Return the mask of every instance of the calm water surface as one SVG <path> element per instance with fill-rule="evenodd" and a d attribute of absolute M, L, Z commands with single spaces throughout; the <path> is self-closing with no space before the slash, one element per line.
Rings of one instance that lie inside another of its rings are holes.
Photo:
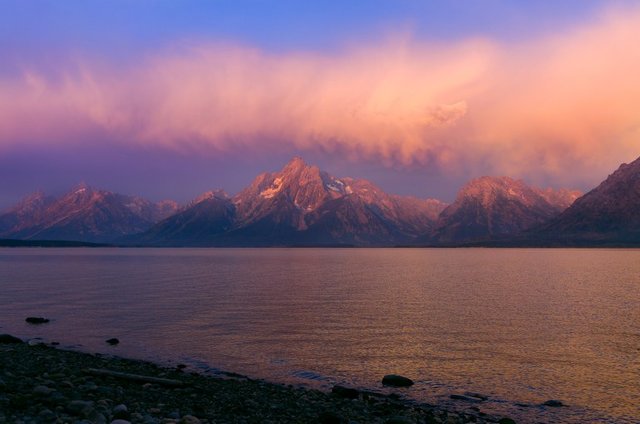
<path fill-rule="evenodd" d="M 409 398 L 465 409 L 471 405 L 449 400 L 449 394 L 475 391 L 491 396 L 491 401 L 478 405 L 481 410 L 506 414 L 524 422 L 640 422 L 640 250 L 489 249 L 0 249 L 0 331 L 26 337 L 38 337 L 87 350 L 147 359 L 182 362 L 205 371 L 228 370 L 274 381 L 327 388 L 336 383 L 383 390 L 378 383 L 385 373 L 399 373 L 417 380 L 415 387 L 401 391 Z M 52 317 L 51 324 L 31 327 L 23 321 L 28 314 Z M 553 409 L 537 406 L 548 399 L 561 399 L 570 407 Z M 103 343 L 106 338 L 119 337 L 121 345 L 111 348 Z"/>

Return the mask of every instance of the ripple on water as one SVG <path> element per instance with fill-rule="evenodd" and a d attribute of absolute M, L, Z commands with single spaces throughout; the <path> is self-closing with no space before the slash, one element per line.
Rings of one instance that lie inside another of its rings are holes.
<path fill-rule="evenodd" d="M 640 422 L 640 250 L 577 249 L 24 249 L 0 249 L 0 320 L 2 331 L 26 338 L 41 337 L 83 350 L 111 353 L 103 341 L 113 336 L 121 340 L 116 354 L 133 358 L 179 360 L 205 372 L 233 371 L 257 378 L 324 388 L 335 382 L 363 388 L 379 388 L 381 376 L 391 372 L 409 376 L 419 384 L 403 393 L 420 401 L 447 400 L 449 395 L 469 391 L 484 393 L 497 401 L 482 403 L 479 408 L 498 409 L 522 422 Z M 52 325 L 40 328 L 24 324 L 25 317 L 35 314 L 53 318 Z M 538 405 L 550 399 L 561 399 L 568 408 L 543 408 Z"/>

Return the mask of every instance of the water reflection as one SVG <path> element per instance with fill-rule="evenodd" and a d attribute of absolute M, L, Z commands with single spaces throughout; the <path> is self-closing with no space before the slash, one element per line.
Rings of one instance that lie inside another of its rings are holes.
<path fill-rule="evenodd" d="M 362 249 L 0 249 L 0 320 L 2 330 L 25 336 L 41 336 L 67 343 L 82 343 L 87 349 L 105 351 L 106 338 L 119 337 L 118 354 L 153 359 L 192 359 L 194 363 L 280 381 L 328 387 L 335 382 L 378 388 L 381 375 L 391 372 L 412 376 L 418 383 L 407 394 L 431 402 L 451 402 L 449 394 L 471 390 L 489 395 L 494 400 L 480 407 L 550 422 L 577 422 L 609 417 L 617 422 L 637 422 L 640 415 L 640 263 L 639 250 Z M 36 314 L 52 317 L 55 321 L 42 328 L 27 327 L 23 317 Z M 536 405 L 558 397 L 572 407 L 553 411 Z"/>

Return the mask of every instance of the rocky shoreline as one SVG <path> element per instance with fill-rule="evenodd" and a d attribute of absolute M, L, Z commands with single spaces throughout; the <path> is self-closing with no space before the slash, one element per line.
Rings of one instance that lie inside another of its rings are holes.
<path fill-rule="evenodd" d="M 451 411 L 435 406 L 404 401 L 397 395 L 383 395 L 338 386 L 330 393 L 276 384 L 231 374 L 226 378 L 212 377 L 193 372 L 183 365 L 167 368 L 148 362 L 64 350 L 35 341 L 26 342 L 3 334 L 0 338 L 0 423 L 110 423 L 114 424 L 225 423 L 381 423 L 396 424 L 421 423 L 492 423 L 509 424 L 515 422 L 509 418 L 490 416 L 473 409 L 463 413 Z"/>

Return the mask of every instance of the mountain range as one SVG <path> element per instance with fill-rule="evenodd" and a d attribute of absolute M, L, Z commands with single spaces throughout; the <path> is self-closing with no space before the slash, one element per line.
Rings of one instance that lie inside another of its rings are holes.
<path fill-rule="evenodd" d="M 540 189 L 508 177 L 482 177 L 471 180 L 459 192 L 454 202 L 450 205 L 435 199 L 422 199 L 385 193 L 381 188 L 364 179 L 338 178 L 307 164 L 300 158 L 294 158 L 278 172 L 259 174 L 251 184 L 233 197 L 220 190 L 206 192 L 182 207 L 171 201 L 155 203 L 138 197 L 118 194 L 81 184 L 57 199 L 37 191 L 0 215 L 0 238 L 25 240 L 68 240 L 142 246 L 393 246 L 397 245 L 428 246 L 471 245 L 477 243 L 508 245 L 640 245 L 640 159 L 622 166 L 597 187 L 583 196 L 578 191 L 563 189 Z"/>
<path fill-rule="evenodd" d="M 582 194 L 578 191 L 563 189 L 558 190 L 548 189 L 544 190 L 526 185 L 523 181 L 505 177 L 482 177 L 471 180 L 460 190 L 454 202 L 441 212 L 432 231 L 420 238 L 423 243 L 432 244 L 442 244 L 481 241 L 489 239 L 503 238 L 514 235 L 541 224 L 558 215 L 569 206 Z"/>
<path fill-rule="evenodd" d="M 261 174 L 246 188 L 232 198 L 222 191 L 206 193 L 174 215 L 158 223 L 143 234 L 130 237 L 128 241 L 137 243 L 157 245 L 225 245 L 248 246 L 283 245 L 390 245 L 404 243 L 429 230 L 447 204 L 433 199 L 421 199 L 388 194 L 369 181 L 349 178 L 336 178 L 314 166 L 309 166 L 300 158 L 294 158 L 279 172 Z"/>
<path fill-rule="evenodd" d="M 48 196 L 41 192 L 32 193 L 0 216 L 0 237 L 27 240 L 69 240 L 91 242 L 112 242 L 126 235 L 145 231 L 155 223 L 175 213 L 178 208 L 177 202 L 169 201 L 154 203 L 139 197 L 123 195 L 104 190 L 95 189 L 85 184 L 80 184 L 64 195 L 58 198 Z"/>

